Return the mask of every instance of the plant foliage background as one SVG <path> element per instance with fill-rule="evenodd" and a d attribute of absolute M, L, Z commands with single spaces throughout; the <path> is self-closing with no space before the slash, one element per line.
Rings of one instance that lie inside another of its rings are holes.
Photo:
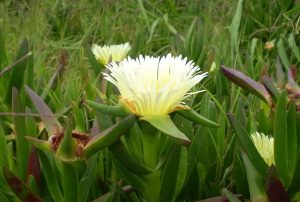
<path fill-rule="evenodd" d="M 8 0 L 0 2 L 0 164 L 0 201 L 134 201 L 150 200 L 149 195 L 159 192 L 157 198 L 151 201 L 197 201 L 205 199 L 209 201 L 244 201 L 248 199 L 253 201 L 278 199 L 300 201 L 300 172 L 299 149 L 300 141 L 298 87 L 300 52 L 300 2 L 296 0 L 255 0 L 247 1 L 239 0 L 215 1 L 179 0 L 175 1 L 133 0 L 124 1 L 106 0 L 95 1 L 91 0 L 60 0 L 52 1 Z M 114 106 L 118 97 L 110 85 L 104 93 L 101 89 L 102 72 L 106 68 L 97 62 L 90 48 L 92 44 L 115 44 L 129 42 L 132 47 L 129 55 L 134 58 L 141 54 L 160 56 L 170 52 L 174 55 L 183 55 L 209 74 L 194 90 L 207 90 L 188 98 L 187 102 L 192 109 L 220 126 L 209 127 L 175 114 L 172 119 L 176 125 L 191 141 L 191 145 L 183 146 L 167 138 L 160 141 L 158 152 L 159 175 L 144 166 L 142 135 L 144 129 L 132 117 L 118 118 L 107 115 L 83 102 L 88 99 Z M 260 156 L 249 137 L 256 131 L 275 137 L 275 166 L 269 168 Z M 103 130 L 116 126 L 112 133 L 82 158 L 78 158 L 82 148 L 73 146 L 75 135 L 82 142 L 94 135 L 107 135 Z M 63 140 L 54 153 L 55 142 L 49 145 L 49 136 L 64 132 Z M 243 73 L 253 80 L 247 80 L 236 72 L 232 73 L 221 64 Z M 260 85 L 257 89 L 254 80 Z M 270 80 L 263 79 L 266 74 Z M 154 190 L 159 184 L 160 190 Z M 125 125 L 133 126 L 126 129 Z"/>

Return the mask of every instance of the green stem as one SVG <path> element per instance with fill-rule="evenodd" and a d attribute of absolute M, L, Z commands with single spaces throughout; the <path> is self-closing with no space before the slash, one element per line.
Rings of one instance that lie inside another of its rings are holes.
<path fill-rule="evenodd" d="M 142 138 L 143 146 L 144 163 L 151 168 L 155 168 L 157 164 L 157 151 L 156 142 L 157 138 L 156 137 L 157 133 L 157 129 L 150 125 L 149 123 L 145 122 L 140 122 L 140 127 L 143 134 Z"/>
<path fill-rule="evenodd" d="M 144 177 L 144 179 L 147 185 L 145 190 L 144 191 L 144 196 L 146 200 L 146 202 L 157 202 L 159 201 L 161 185 L 160 178 L 161 180 L 161 170 L 158 170 Z"/>

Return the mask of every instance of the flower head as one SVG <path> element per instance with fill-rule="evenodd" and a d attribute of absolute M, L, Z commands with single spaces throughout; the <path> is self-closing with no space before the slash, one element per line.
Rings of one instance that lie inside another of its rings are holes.
<path fill-rule="evenodd" d="M 120 98 L 134 114 L 141 116 L 166 115 L 176 110 L 189 108 L 182 102 L 188 95 L 188 91 L 205 77 L 206 73 L 200 74 L 199 67 L 195 66 L 193 62 L 188 62 L 187 59 L 180 56 L 174 57 L 169 54 L 163 57 L 140 56 L 136 59 L 127 58 L 119 63 L 114 62 L 106 66 L 110 70 L 110 74 L 104 73 L 105 78 L 116 86 L 121 94 Z"/>
<path fill-rule="evenodd" d="M 253 142 L 256 148 L 262 157 L 269 166 L 271 166 L 272 164 L 276 164 L 274 162 L 274 139 L 273 137 L 269 137 L 261 133 L 256 132 L 251 135 L 251 137 Z"/>
<path fill-rule="evenodd" d="M 130 50 L 130 46 L 129 43 L 125 43 L 123 44 L 107 46 L 108 45 L 100 46 L 96 45 L 98 44 L 93 44 L 91 48 L 96 58 L 101 64 L 105 65 L 110 63 L 111 62 L 119 62 L 125 58 Z"/>

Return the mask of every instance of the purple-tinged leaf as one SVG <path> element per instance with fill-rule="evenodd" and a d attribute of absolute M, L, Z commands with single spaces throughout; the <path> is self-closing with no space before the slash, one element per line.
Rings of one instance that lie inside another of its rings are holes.
<path fill-rule="evenodd" d="M 61 127 L 55 116 L 54 116 L 52 112 L 45 102 L 32 90 L 27 86 L 25 86 L 25 89 L 27 93 L 32 101 L 35 107 L 39 114 L 41 119 L 45 125 L 46 128 L 50 136 L 59 134 L 61 130 Z"/>
<path fill-rule="evenodd" d="M 41 171 L 39 161 L 36 150 L 33 146 L 32 148 L 29 157 L 27 168 L 26 178 L 26 182 L 28 183 L 29 177 L 30 175 L 34 176 L 35 180 L 37 185 L 40 185 L 41 179 Z"/>
<path fill-rule="evenodd" d="M 238 71 L 228 67 L 221 65 L 221 68 L 224 74 L 229 80 L 233 82 L 237 85 L 250 92 L 258 96 L 270 105 L 272 104 L 272 101 L 270 96 L 268 92 L 265 87 L 261 84 L 253 80 L 244 74 Z"/>
<path fill-rule="evenodd" d="M 42 198 L 41 200 L 36 194 L 32 192 L 26 184 L 19 178 L 12 173 L 8 168 L 4 167 L 3 168 L 3 174 L 8 184 L 12 190 L 22 202 L 42 202 Z"/>
<path fill-rule="evenodd" d="M 272 165 L 269 170 L 266 177 L 266 188 L 269 201 L 270 202 L 289 202 L 288 194 L 287 193 L 279 178 L 277 174 L 276 167 L 273 165 Z"/>
<path fill-rule="evenodd" d="M 293 71 L 296 71 L 291 68 L 288 71 L 288 81 L 285 87 L 289 93 L 293 94 L 293 96 L 298 97 L 300 97 L 300 88 L 297 83 L 296 83 L 294 79 L 295 77 Z"/>

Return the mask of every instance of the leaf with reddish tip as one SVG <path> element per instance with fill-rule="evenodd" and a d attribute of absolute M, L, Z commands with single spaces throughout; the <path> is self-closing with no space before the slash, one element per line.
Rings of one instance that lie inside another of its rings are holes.
<path fill-rule="evenodd" d="M 55 135 L 59 133 L 61 129 L 62 128 L 50 109 L 44 101 L 31 89 L 27 86 L 25 86 L 25 89 L 30 98 L 39 114 L 41 119 L 45 125 L 46 128 L 49 134 L 49 136 Z"/>
<path fill-rule="evenodd" d="M 6 180 L 8 184 L 12 190 L 17 196 L 21 201 L 26 202 L 42 202 L 42 198 L 41 200 L 36 194 L 32 192 L 26 184 L 19 178 L 12 173 L 8 168 L 4 167 L 3 168 L 3 173 Z"/>
<path fill-rule="evenodd" d="M 266 177 L 266 189 L 269 201 L 270 202 L 289 202 L 288 194 L 287 193 L 278 176 L 277 173 L 276 167 L 273 165 L 272 165 L 269 170 Z"/>
<path fill-rule="evenodd" d="M 37 155 L 36 149 L 33 146 L 32 148 L 29 157 L 28 163 L 27 166 L 26 180 L 28 184 L 28 180 L 30 175 L 34 176 L 35 180 L 37 185 L 40 185 L 41 179 L 41 172 L 40 168 L 39 159 Z"/>
<path fill-rule="evenodd" d="M 221 68 L 223 73 L 229 80 L 233 82 L 237 85 L 250 92 L 260 97 L 262 100 L 271 105 L 272 102 L 269 94 L 265 87 L 261 84 L 253 80 L 244 74 L 238 71 L 228 67 L 221 65 Z"/>
<path fill-rule="evenodd" d="M 300 88 L 296 82 L 295 83 L 294 76 L 295 78 L 293 70 L 294 71 L 296 71 L 292 68 L 291 68 L 289 69 L 288 70 L 288 81 L 285 87 L 287 90 L 289 92 L 296 95 L 300 95 Z"/>

